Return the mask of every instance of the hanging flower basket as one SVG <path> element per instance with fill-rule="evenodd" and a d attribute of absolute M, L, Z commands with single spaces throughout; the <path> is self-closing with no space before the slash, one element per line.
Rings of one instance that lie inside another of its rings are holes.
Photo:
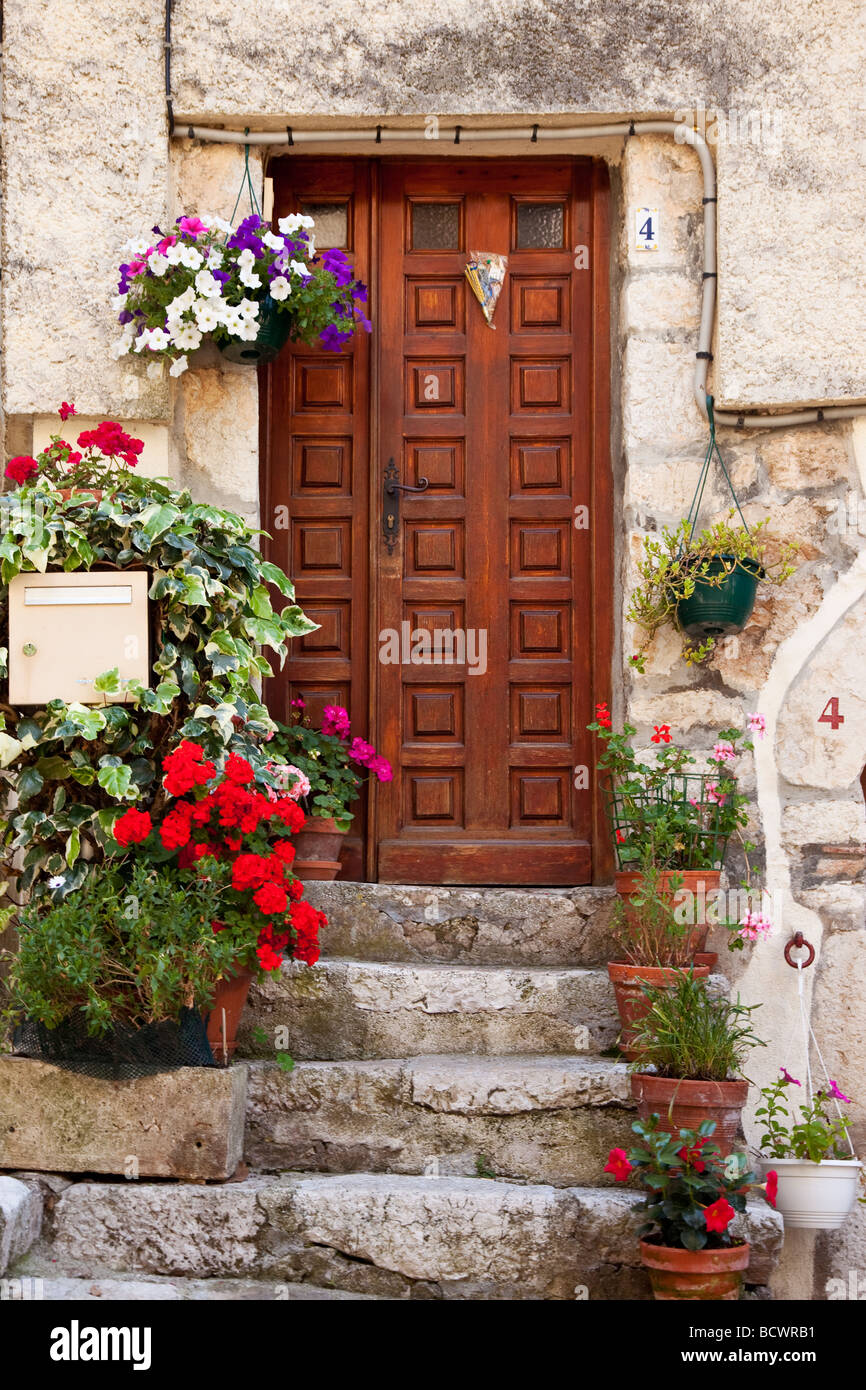
<path fill-rule="evenodd" d="M 790 1158 L 780 1159 L 763 1159 L 763 1168 L 776 1170 L 778 1178 L 777 1208 L 782 1213 L 785 1226 L 791 1228 L 833 1230 L 840 1228 L 852 1210 L 857 1194 L 862 1164 L 855 1158 L 842 1160 L 826 1159 L 819 1162 Z"/>
<path fill-rule="evenodd" d="M 740 559 L 732 554 L 722 554 L 702 565 L 702 577 L 696 578 L 694 588 L 690 596 L 679 599 L 676 605 L 676 617 L 679 628 L 687 637 L 699 643 L 736 633 L 744 628 L 753 610 L 759 581 L 764 577 L 764 568 L 756 560 Z"/>
<path fill-rule="evenodd" d="M 237 364 L 258 366 L 269 363 L 276 358 L 290 336 L 292 324 L 288 314 L 279 312 L 276 302 L 268 296 L 261 304 L 258 320 L 259 328 L 256 338 L 252 341 L 244 341 L 227 337 L 218 341 L 218 347 L 225 358 Z"/>

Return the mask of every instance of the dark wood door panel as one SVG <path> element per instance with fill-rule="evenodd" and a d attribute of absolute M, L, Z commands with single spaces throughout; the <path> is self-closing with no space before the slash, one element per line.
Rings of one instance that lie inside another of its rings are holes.
<path fill-rule="evenodd" d="M 305 207 L 340 232 L 360 278 L 374 281 L 372 346 L 364 334 L 339 356 L 291 347 L 264 373 L 262 523 L 273 534 L 268 553 L 292 574 L 300 601 L 320 627 L 294 645 L 285 675 L 269 684 L 270 706 L 285 718 L 291 698 L 301 694 L 315 718 L 327 702 L 347 705 L 357 732 L 369 735 L 394 765 L 394 781 L 376 788 L 368 822 L 361 816 L 344 858 L 343 876 L 399 882 L 574 884 L 605 876 L 610 857 L 599 815 L 586 726 L 596 700 L 609 698 L 612 613 L 608 420 L 607 184 L 602 167 L 578 160 L 298 160 L 275 164 L 275 216 Z M 490 329 L 463 274 L 470 251 L 507 253 L 508 275 Z M 382 470 L 393 457 L 402 483 L 427 491 L 401 494 L 399 542 L 390 553 L 382 538 Z M 575 251 L 588 246 L 590 270 Z M 577 773 L 590 767 L 590 786 Z"/>

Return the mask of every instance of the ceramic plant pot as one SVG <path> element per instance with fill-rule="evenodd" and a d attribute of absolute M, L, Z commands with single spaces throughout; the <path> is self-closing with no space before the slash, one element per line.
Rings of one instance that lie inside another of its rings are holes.
<path fill-rule="evenodd" d="M 277 357 L 288 339 L 291 327 L 291 313 L 278 311 L 276 304 L 269 296 L 261 302 L 258 321 L 259 329 L 256 340 L 246 341 L 233 338 L 218 342 L 219 349 L 228 360 L 242 365 L 259 366 L 272 361 Z"/>
<path fill-rule="evenodd" d="M 637 1102 L 639 1119 L 646 1120 L 653 1114 L 659 1115 L 659 1128 L 676 1135 L 681 1129 L 696 1131 L 703 1121 L 710 1120 L 716 1123 L 713 1139 L 724 1156 L 737 1147 L 742 1111 L 748 1095 L 748 1082 L 744 1080 L 718 1082 L 668 1078 L 638 1072 L 630 1075 L 632 1094 Z"/>
<path fill-rule="evenodd" d="M 744 1271 L 748 1266 L 751 1248 L 745 1242 L 724 1248 L 695 1251 L 666 1247 L 649 1240 L 640 1240 L 641 1263 L 649 1272 L 654 1299 L 661 1301 L 684 1300 L 717 1301 L 737 1301 L 740 1296 Z"/>
<path fill-rule="evenodd" d="M 335 879 L 340 867 L 340 853 L 345 833 L 338 828 L 334 820 L 309 815 L 304 826 L 293 841 L 297 854 L 292 864 L 292 871 L 300 881 L 331 881 Z"/>
<path fill-rule="evenodd" d="M 813 1161 L 797 1159 L 761 1159 L 764 1172 L 775 1171 L 778 1176 L 777 1208 L 782 1214 L 786 1227 L 795 1228 L 834 1230 L 840 1227 L 852 1210 L 857 1194 L 862 1164 L 858 1159 Z"/>
<path fill-rule="evenodd" d="M 244 966 L 237 965 L 232 974 L 223 978 L 217 983 L 212 1008 L 207 1018 L 207 1038 L 217 1063 L 227 1065 L 234 1054 L 237 1044 L 237 1033 L 253 977 L 253 971 Z"/>
<path fill-rule="evenodd" d="M 759 581 L 763 574 L 762 568 L 755 562 L 741 562 L 725 574 L 726 568 L 735 557 L 726 555 L 707 562 L 707 576 L 726 575 L 719 586 L 697 579 L 691 597 L 681 599 L 676 606 L 677 621 L 684 634 L 695 641 L 721 637 L 741 631 L 745 626 L 753 610 Z"/>
<path fill-rule="evenodd" d="M 630 1061 L 636 1060 L 639 1055 L 635 1042 L 637 1028 L 649 1011 L 650 1003 L 643 989 L 644 985 L 659 988 L 673 989 L 684 972 L 692 971 L 696 979 L 705 980 L 710 975 L 707 966 L 667 967 L 652 967 L 619 962 L 608 962 L 608 973 L 614 988 L 617 1006 L 622 1027 L 619 1045 L 621 1052 Z"/>

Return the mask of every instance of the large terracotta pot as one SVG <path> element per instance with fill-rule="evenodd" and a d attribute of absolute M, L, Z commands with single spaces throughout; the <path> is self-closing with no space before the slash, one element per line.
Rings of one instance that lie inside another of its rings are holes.
<path fill-rule="evenodd" d="M 749 1263 L 750 1246 L 745 1242 L 724 1248 L 695 1251 L 662 1246 L 650 1240 L 640 1240 L 641 1263 L 649 1270 L 654 1299 L 662 1301 L 669 1300 L 737 1301 L 740 1296 L 743 1274 Z"/>
<path fill-rule="evenodd" d="M 238 963 L 231 975 L 225 977 L 217 983 L 212 1009 L 207 1018 L 207 1037 L 216 1061 L 226 1066 L 236 1051 L 238 1028 L 253 977 L 253 971 Z"/>
<path fill-rule="evenodd" d="M 79 497 L 81 505 L 97 505 L 103 498 L 103 489 L 89 487 L 79 488 L 69 487 L 59 489 L 60 495 L 64 501 L 68 501 L 75 497 Z"/>
<path fill-rule="evenodd" d="M 691 971 L 696 979 L 705 980 L 710 974 L 707 966 L 666 967 L 654 967 L 630 964 L 626 962 L 608 962 L 608 973 L 614 988 L 622 1028 L 619 1045 L 621 1051 L 628 1061 L 636 1060 L 639 1054 L 634 1042 L 637 1026 L 649 1012 L 650 1003 L 643 990 L 643 985 L 659 988 L 673 989 L 684 972 Z"/>
<path fill-rule="evenodd" d="M 302 882 L 307 880 L 330 881 L 335 879 L 340 867 L 339 856 L 345 832 L 338 829 L 333 819 L 309 816 L 304 827 L 293 840 L 296 854 L 291 870 Z"/>
<path fill-rule="evenodd" d="M 725 1156 L 737 1146 L 742 1110 L 746 1102 L 749 1082 L 742 1080 L 720 1082 L 667 1078 L 639 1072 L 631 1074 L 631 1089 L 638 1106 L 639 1119 L 646 1120 L 653 1114 L 659 1114 L 659 1128 L 675 1135 L 682 1129 L 695 1131 L 705 1119 L 716 1123 L 713 1141 Z"/>

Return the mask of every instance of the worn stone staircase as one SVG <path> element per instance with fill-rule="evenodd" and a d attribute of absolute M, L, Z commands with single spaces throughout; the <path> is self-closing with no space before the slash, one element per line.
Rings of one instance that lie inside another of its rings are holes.
<path fill-rule="evenodd" d="M 12 1268 L 15 1276 L 45 1279 L 45 1297 L 239 1298 L 631 1299 L 650 1295 L 639 1261 L 631 1209 L 638 1197 L 612 1186 L 602 1171 L 609 1147 L 628 1143 L 632 1107 L 626 1067 L 606 1055 L 618 1033 L 614 1001 L 604 968 L 610 893 L 604 890 L 525 891 L 320 884 L 309 894 L 330 916 L 325 955 L 315 969 L 291 965 L 253 990 L 238 1050 L 250 1063 L 245 1157 L 249 1176 L 219 1185 L 25 1178 L 45 1201 L 39 1241 Z M 753 1254 L 749 1279 L 759 1290 L 766 1285 L 781 1245 L 781 1220 L 762 1203 L 746 1214 Z M 296 1059 L 293 1071 L 273 1059 L 281 1051 Z"/>

